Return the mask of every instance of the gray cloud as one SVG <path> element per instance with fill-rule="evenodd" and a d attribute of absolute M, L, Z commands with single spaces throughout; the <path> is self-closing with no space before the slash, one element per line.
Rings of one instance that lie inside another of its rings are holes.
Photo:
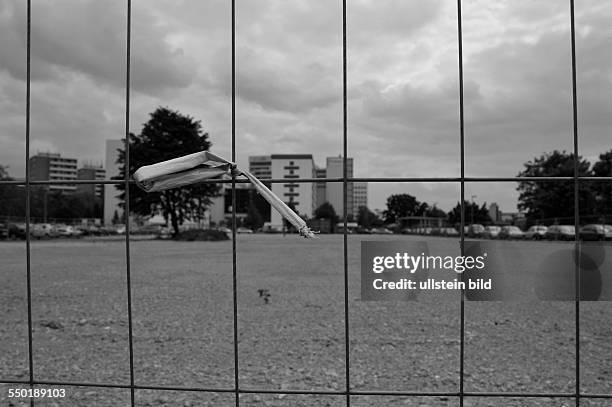
<path fill-rule="evenodd" d="M 242 99 L 260 106 L 265 109 L 298 113 L 317 108 L 322 108 L 341 99 L 341 79 L 338 75 L 339 68 L 335 73 L 328 64 L 323 64 L 316 61 L 309 61 L 307 57 L 300 59 L 281 56 L 275 61 L 267 57 L 266 53 L 241 47 L 239 51 L 239 61 L 236 72 L 237 95 Z"/>
<path fill-rule="evenodd" d="M 104 1 L 82 1 L 70 0 L 61 3 L 61 7 L 55 2 L 36 2 L 32 3 L 31 53 L 32 77 L 33 81 L 68 80 L 67 74 L 71 72 L 87 75 L 101 85 L 110 85 L 120 88 L 125 87 L 126 47 L 126 22 L 124 2 L 118 0 Z M 139 9 L 133 13 L 132 48 L 131 56 L 133 69 L 132 84 L 135 90 L 145 92 L 156 92 L 164 89 L 186 87 L 193 79 L 196 68 L 194 59 L 186 56 L 181 49 L 173 49 L 168 42 L 164 28 L 146 9 Z M 26 18 L 25 1 L 3 2 L 1 13 L 3 21 L 0 31 L 0 69 L 4 68 L 16 79 L 25 80 Z"/>

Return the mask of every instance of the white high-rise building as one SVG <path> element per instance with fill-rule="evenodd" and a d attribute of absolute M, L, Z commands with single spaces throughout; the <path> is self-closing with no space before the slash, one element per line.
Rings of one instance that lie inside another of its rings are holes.
<path fill-rule="evenodd" d="M 353 206 L 354 210 L 353 215 L 356 220 L 358 213 L 360 207 L 363 206 L 368 207 L 368 186 L 367 182 L 353 182 Z"/>
<path fill-rule="evenodd" d="M 271 167 L 271 156 L 249 156 L 249 172 L 259 179 L 268 179 L 272 178 Z"/>
<path fill-rule="evenodd" d="M 343 182 L 301 183 L 291 182 L 292 179 L 315 178 L 343 178 L 343 167 L 344 163 L 342 157 L 327 157 L 325 169 L 316 167 L 311 154 L 274 154 L 270 156 L 249 156 L 249 171 L 259 178 L 270 179 L 288 179 L 283 183 L 274 183 L 269 185 L 273 192 L 287 203 L 293 203 L 297 211 L 302 215 L 312 216 L 315 209 L 325 202 L 329 202 L 334 208 L 338 216 L 343 217 Z M 358 183 L 348 182 L 347 187 L 347 213 L 356 218 L 359 206 L 367 206 L 367 183 L 362 182 Z M 282 227 L 282 217 L 272 209 L 270 222 L 273 227 Z M 353 158 L 347 158 L 347 177 L 353 178 Z"/>
<path fill-rule="evenodd" d="M 326 202 L 326 182 L 319 182 L 315 184 L 315 201 L 314 208 L 315 210 L 319 207 Z M 316 178 L 326 178 L 327 173 L 325 168 L 315 168 L 315 174 Z"/>
<path fill-rule="evenodd" d="M 343 194 L 344 190 L 342 182 L 330 182 L 326 184 L 326 200 L 334 207 L 336 214 L 340 217 L 344 217 L 343 206 Z M 340 155 L 339 157 L 327 157 L 326 164 L 326 172 L 327 178 L 343 178 L 343 159 Z M 353 201 L 353 189 L 354 187 L 352 182 L 347 182 L 347 214 L 354 214 L 355 208 Z M 347 157 L 347 178 L 353 178 L 353 158 Z"/>
<path fill-rule="evenodd" d="M 292 182 L 293 179 L 302 179 L 306 178 L 311 179 L 315 177 L 315 168 L 313 158 L 311 154 L 273 154 L 271 157 L 271 179 L 285 179 L 288 181 L 281 183 L 272 183 L 271 190 L 285 202 L 296 210 L 301 215 L 312 216 L 314 210 L 315 200 L 315 183 L 302 183 Z M 272 210 L 271 215 L 271 222 L 272 227 L 282 227 L 282 217 L 276 210 Z"/>

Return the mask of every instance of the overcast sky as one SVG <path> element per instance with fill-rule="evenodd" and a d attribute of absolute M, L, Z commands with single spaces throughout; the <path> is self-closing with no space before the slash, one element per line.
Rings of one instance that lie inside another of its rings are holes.
<path fill-rule="evenodd" d="M 456 0 L 390 0 L 384 1 L 348 0 L 348 152 L 355 160 L 354 174 L 358 177 L 460 176 Z M 571 60 L 569 25 L 569 1 L 463 1 L 466 176 L 515 176 L 527 160 L 556 149 L 572 150 Z M 238 164 L 246 167 L 248 156 L 275 153 L 313 153 L 317 165 L 324 165 L 326 157 L 342 154 L 342 36 L 341 1 L 324 0 L 236 0 L 236 141 Z M 49 151 L 95 163 L 104 162 L 104 141 L 125 135 L 126 4 L 118 0 L 33 0 L 32 13 L 31 153 Z M 231 158 L 231 18 L 229 0 L 132 0 L 132 77 L 130 131 L 139 132 L 149 113 L 161 104 L 201 120 L 213 143 L 213 152 Z M 612 146 L 612 8 L 609 2 L 576 0 L 580 153 L 592 161 Z M 0 0 L 0 165 L 9 165 L 12 176 L 23 177 L 25 149 L 26 1 Z M 459 200 L 457 184 L 370 184 L 370 207 L 382 209 L 389 193 L 407 192 L 447 210 Z M 466 196 L 476 195 L 476 201 L 499 202 L 503 211 L 516 211 L 516 184 L 467 185 Z"/>

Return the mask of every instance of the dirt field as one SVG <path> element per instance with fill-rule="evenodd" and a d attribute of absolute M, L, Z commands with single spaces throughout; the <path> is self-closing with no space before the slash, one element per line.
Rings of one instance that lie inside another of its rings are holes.
<path fill-rule="evenodd" d="M 239 377 L 241 389 L 341 391 L 345 385 L 343 248 L 341 235 L 327 235 L 309 242 L 295 236 L 263 235 L 239 235 L 237 256 L 239 317 Z M 132 285 L 135 384 L 143 385 L 232 388 L 234 379 L 232 296 L 232 242 L 133 241 L 130 246 Z M 33 241 L 31 255 L 34 374 L 35 380 L 129 384 L 129 369 L 125 243 L 121 241 Z M 458 392 L 460 355 L 460 302 L 457 293 L 426 295 L 414 302 L 365 302 L 360 300 L 360 240 L 421 240 L 416 237 L 349 236 L 348 256 L 349 270 L 350 384 L 357 390 Z M 515 303 L 489 302 L 465 302 L 465 390 L 496 392 L 573 392 L 575 388 L 575 304 L 571 302 L 544 302 L 529 298 Z M 0 243 L 0 376 L 5 380 L 29 380 L 28 361 L 25 242 Z M 580 367 L 582 392 L 612 392 L 612 302 L 585 302 L 580 305 Z M 499 254 L 510 267 L 507 271 L 528 293 L 530 280 L 543 258 L 565 246 L 557 243 L 495 242 Z M 138 390 L 135 395 L 139 406 L 218 406 L 233 405 L 233 394 Z M 129 390 L 82 387 L 66 387 L 67 398 L 35 403 L 52 406 L 129 406 Z M 246 406 L 345 406 L 345 396 L 306 396 L 247 394 L 240 396 Z M 362 396 L 352 398 L 352 406 L 459 406 L 455 397 L 424 397 L 418 398 Z M 572 399 L 495 399 L 467 398 L 467 406 L 575 406 Z M 430 252 L 460 253 L 457 239 L 428 238 Z M 583 401 L 581 405 L 597 407 L 608 405 L 605 401 Z M 17 386 L 2 385 L 0 399 L 7 406 L 7 388 Z M 267 304 L 259 289 L 269 292 Z M 16 406 L 24 404 L 23 399 L 10 401 Z"/>

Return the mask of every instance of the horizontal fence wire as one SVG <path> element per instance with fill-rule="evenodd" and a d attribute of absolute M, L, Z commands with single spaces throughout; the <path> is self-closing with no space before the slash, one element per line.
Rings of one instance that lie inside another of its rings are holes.
<path fill-rule="evenodd" d="M 275 389 L 248 388 L 218 387 L 186 387 L 176 386 L 129 384 L 97 383 L 62 381 L 34 380 L 32 384 L 40 386 L 62 386 L 96 388 L 106 388 L 165 391 L 176 391 L 210 393 L 231 393 L 250 394 L 299 395 L 378 396 L 430 397 L 459 397 L 462 392 L 456 391 L 403 391 L 381 390 L 352 390 L 347 391 L 335 390 Z M 511 392 L 463 391 L 464 397 L 494 397 L 501 398 L 505 397 L 512 398 L 574 398 L 578 394 L 567 392 Z M 604 399 L 612 399 L 612 393 L 580 393 L 579 398 Z M 1 384 L 17 384 L 30 385 L 29 380 L 0 380 Z"/>
<path fill-rule="evenodd" d="M 612 182 L 612 176 L 597 177 L 589 176 L 569 176 L 567 177 L 450 177 L 347 177 L 347 182 L 388 183 L 461 183 L 461 182 L 470 183 L 502 182 L 506 183 L 521 182 L 551 182 L 572 181 L 576 180 L 583 181 Z M 89 185 L 93 184 L 104 185 L 122 185 L 127 181 L 121 180 L 32 180 L 28 182 L 24 180 L 0 180 L 0 185 L 13 185 L 24 186 L 29 183 L 29 185 Z M 340 183 L 344 182 L 344 178 L 340 177 L 338 178 L 259 178 L 264 183 L 285 183 L 290 180 L 293 183 Z M 232 184 L 232 179 L 206 179 L 199 182 L 209 184 Z M 236 178 L 235 183 L 250 183 L 249 179 L 240 179 Z M 129 179 L 128 184 L 135 184 L 135 180 Z"/>

